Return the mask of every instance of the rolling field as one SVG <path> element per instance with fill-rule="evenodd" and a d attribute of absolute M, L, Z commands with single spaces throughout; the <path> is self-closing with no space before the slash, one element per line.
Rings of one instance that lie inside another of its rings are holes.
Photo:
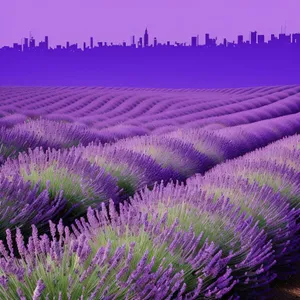
<path fill-rule="evenodd" d="M 159 89 L 83 87 L 0 87 L 0 299 L 207 299 L 295 299 L 299 297 L 300 251 L 300 86 L 268 87 L 200 90 L 194 89 Z"/>

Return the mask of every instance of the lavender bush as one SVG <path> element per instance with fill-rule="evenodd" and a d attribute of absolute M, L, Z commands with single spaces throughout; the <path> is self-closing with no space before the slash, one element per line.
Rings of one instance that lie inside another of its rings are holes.
<path fill-rule="evenodd" d="M 56 194 L 62 190 L 67 203 L 64 211 L 65 215 L 62 217 L 67 217 L 73 219 L 85 213 L 88 206 L 98 207 L 101 202 L 111 199 L 117 200 L 117 187 L 116 180 L 106 173 L 105 170 L 91 164 L 87 161 L 82 159 L 80 156 L 75 154 L 74 149 L 70 151 L 63 151 L 52 149 L 48 149 L 45 153 L 41 147 L 33 150 L 29 149 L 28 154 L 24 153 L 19 154 L 18 159 L 13 160 L 9 160 L 0 168 L 0 173 L 7 178 L 17 175 L 23 178 L 24 182 L 29 181 L 33 186 L 40 181 L 40 188 L 39 192 L 46 188 L 47 181 L 49 181 L 49 186 L 48 190 L 50 199 L 54 199 Z"/>
<path fill-rule="evenodd" d="M 21 178 L 17 176 L 13 177 L 11 181 L 3 176 L 0 176 L 0 239 L 5 239 L 5 230 L 10 229 L 14 232 L 16 227 L 21 228 L 23 233 L 27 236 L 31 233 L 31 224 L 36 224 L 40 229 L 45 229 L 48 224 L 48 221 L 58 219 L 58 217 L 64 208 L 66 203 L 62 192 L 58 193 L 54 198 L 50 199 L 49 194 L 49 182 L 46 183 L 46 189 L 41 189 L 39 182 L 32 188 L 29 182 L 25 183 Z"/>
<path fill-rule="evenodd" d="M 37 229 L 33 225 L 33 233 L 26 247 L 20 230 L 17 231 L 16 242 L 21 259 L 16 259 L 10 249 L 14 246 L 9 229 L 7 234 L 8 251 L 0 242 L 0 251 L 3 256 L 0 260 L 0 297 L 7 299 L 38 299 L 42 298 L 53 299 L 104 299 L 194 299 L 205 297 L 217 299 L 228 293 L 237 282 L 232 278 L 230 268 L 226 267 L 227 258 L 221 258 L 221 252 L 214 244 L 204 240 L 203 235 L 196 236 L 192 229 L 187 232 L 180 230 L 176 221 L 170 226 L 166 226 L 166 217 L 150 220 L 144 215 L 139 218 L 124 214 L 123 217 L 130 221 L 119 226 L 109 225 L 104 225 L 91 233 L 86 227 L 86 234 L 80 234 L 76 239 L 70 233 L 68 227 L 64 227 L 61 221 L 57 227 L 50 221 L 52 239 L 45 235 L 39 237 Z M 57 230 L 60 238 L 55 237 Z M 90 225 L 82 221 L 87 226 Z"/>
<path fill-rule="evenodd" d="M 278 270 L 280 270 L 280 275 L 283 275 L 284 267 L 289 276 L 294 270 L 294 266 L 292 262 L 299 260 L 300 238 L 298 235 L 300 226 L 297 222 L 299 215 L 299 210 L 292 209 L 287 199 L 281 196 L 279 192 L 275 193 L 271 187 L 265 186 L 261 186 L 256 182 L 250 184 L 248 180 L 231 175 L 225 175 L 208 174 L 204 176 L 197 175 L 187 180 L 187 188 L 193 193 L 201 195 L 204 190 L 208 195 L 212 195 L 216 200 L 222 196 L 227 197 L 232 204 L 241 208 L 240 213 L 245 212 L 248 216 L 252 216 L 254 220 L 258 222 L 258 227 L 265 231 L 269 240 L 272 240 L 275 258 L 277 262 L 276 265 Z"/>
<path fill-rule="evenodd" d="M 87 129 L 68 123 L 62 121 L 58 121 L 42 119 L 36 120 L 30 120 L 22 124 L 19 124 L 14 127 L 15 128 L 22 132 L 34 134 L 39 137 L 44 144 L 48 147 L 58 149 L 69 148 L 73 146 L 77 146 L 80 144 L 87 146 L 91 141 L 97 142 L 101 142 L 100 137 L 96 134 L 91 132 Z"/>
<path fill-rule="evenodd" d="M 183 142 L 187 142 L 193 144 L 194 148 L 201 153 L 203 153 L 213 160 L 214 164 L 219 163 L 231 158 L 238 156 L 238 151 L 233 143 L 229 140 L 223 137 L 217 135 L 216 133 L 207 131 L 202 129 L 179 129 L 175 131 L 165 134 L 163 136 L 176 138 L 182 140 Z"/>
<path fill-rule="evenodd" d="M 221 164 L 206 173 L 208 174 L 216 176 L 223 176 L 227 173 L 236 177 L 242 177 L 248 180 L 250 183 L 257 182 L 260 186 L 265 185 L 272 187 L 275 192 L 280 192 L 280 194 L 288 199 L 292 207 L 298 209 L 300 202 L 300 173 L 289 167 L 285 164 L 282 165 L 275 162 L 262 160 L 258 161 L 254 161 L 250 160 L 245 157 L 245 158 L 234 159 L 227 163 Z"/>
<path fill-rule="evenodd" d="M 102 146 L 91 143 L 88 147 L 78 147 L 74 149 L 75 152 L 81 155 L 81 157 L 98 166 L 105 169 L 106 172 L 116 178 L 118 187 L 122 190 L 122 197 L 127 198 L 132 195 L 138 190 L 147 186 L 151 187 L 157 181 L 163 180 L 167 182 L 177 174 L 168 169 L 163 168 L 150 157 L 146 155 L 134 152 L 130 150 L 117 148 L 113 145 L 108 145 Z"/>
<path fill-rule="evenodd" d="M 120 149 L 129 149 L 136 152 L 149 155 L 164 168 L 171 168 L 173 171 L 178 173 L 177 179 L 183 180 L 196 173 L 203 173 L 214 165 L 210 158 L 195 149 L 192 144 L 183 142 L 177 139 L 160 136 L 142 136 L 129 139 L 120 140 L 114 144 Z"/>
<path fill-rule="evenodd" d="M 176 218 L 185 231 L 192 226 L 196 234 L 203 232 L 204 237 L 213 242 L 220 247 L 225 255 L 231 257 L 228 261 L 228 265 L 233 271 L 233 277 L 239 280 L 235 288 L 241 292 L 250 288 L 257 288 L 266 285 L 277 276 L 270 269 L 275 263 L 271 241 L 268 241 L 265 233 L 258 228 L 258 222 L 254 222 L 252 217 L 246 217 L 246 214 L 240 212 L 240 208 L 236 208 L 230 204 L 229 200 L 221 198 L 216 201 L 211 197 L 207 197 L 205 193 L 194 193 L 186 187 L 179 185 L 170 184 L 165 187 L 161 184 L 155 186 L 152 191 L 145 189 L 140 193 L 135 195 L 130 201 L 131 205 L 126 204 L 120 209 L 133 209 L 137 215 L 140 211 L 154 218 L 157 215 L 162 216 L 167 212 L 168 217 L 167 220 L 168 224 L 172 224 Z"/>
<path fill-rule="evenodd" d="M 23 132 L 17 129 L 8 129 L 0 126 L 0 166 L 9 158 L 16 158 L 20 152 L 28 151 L 28 148 L 34 148 L 40 145 L 45 146 L 41 139 L 35 135 L 30 133 Z"/>

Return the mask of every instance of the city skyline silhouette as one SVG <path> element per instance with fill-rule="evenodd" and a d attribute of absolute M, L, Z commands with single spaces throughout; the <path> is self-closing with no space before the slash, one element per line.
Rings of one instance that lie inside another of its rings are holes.
<path fill-rule="evenodd" d="M 89 49 L 117 46 L 137 48 L 158 47 L 162 46 L 193 47 L 198 47 L 202 46 L 209 47 L 229 47 L 252 46 L 264 46 L 269 45 L 277 47 L 292 45 L 300 46 L 300 32 L 287 34 L 284 29 L 278 34 L 271 33 L 271 39 L 267 39 L 265 35 L 260 34 L 256 31 L 251 31 L 249 34 L 249 39 L 246 39 L 244 35 L 237 35 L 236 40 L 230 41 L 225 38 L 218 43 L 218 37 L 212 38 L 209 33 L 205 33 L 204 40 L 204 44 L 199 43 L 199 35 L 193 36 L 190 39 L 190 43 L 183 43 L 168 41 L 162 44 L 156 36 L 151 38 L 149 35 L 148 28 L 146 28 L 143 36 L 139 37 L 134 35 L 131 36 L 131 42 L 129 43 L 124 42 L 117 44 L 105 41 L 96 41 L 94 37 L 90 37 L 89 42 L 85 42 L 72 44 L 67 40 L 64 45 L 55 45 L 54 47 L 50 47 L 49 42 L 49 36 L 45 36 L 44 41 L 40 41 L 38 45 L 35 38 L 30 33 L 29 37 L 22 38 L 22 41 L 19 45 L 16 41 L 12 46 L 7 45 L 0 48 L 0 50 L 9 50 L 11 49 L 24 52 L 25 51 L 38 49 L 39 50 L 60 50 L 64 49 L 69 50 L 81 50 L 85 51 Z"/>

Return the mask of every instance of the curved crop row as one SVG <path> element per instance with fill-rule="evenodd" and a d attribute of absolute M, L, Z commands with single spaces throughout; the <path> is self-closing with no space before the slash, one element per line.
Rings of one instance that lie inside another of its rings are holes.
<path fill-rule="evenodd" d="M 39 183 L 39 190 L 40 194 L 48 185 L 49 199 L 49 207 L 53 206 L 52 202 L 56 199 L 56 194 L 62 191 L 64 199 L 66 199 L 65 204 L 60 212 L 60 216 L 67 220 L 71 220 L 84 214 L 89 206 L 96 208 L 101 206 L 101 202 L 111 199 L 117 201 L 118 195 L 117 181 L 102 168 L 92 164 L 75 153 L 74 148 L 69 151 L 62 151 L 53 149 L 49 149 L 44 152 L 42 148 L 36 148 L 33 150 L 29 149 L 28 153 L 20 153 L 17 160 L 8 160 L 1 168 L 1 175 L 9 180 L 14 184 L 13 179 L 16 177 L 22 178 L 24 182 L 30 182 L 32 188 Z M 17 208 L 19 203 L 11 203 Z"/>
<path fill-rule="evenodd" d="M 87 129 L 78 127 L 78 126 L 62 122 L 53 121 L 51 120 L 40 119 L 38 120 L 30 120 L 22 124 L 19 124 L 14 127 L 14 129 L 30 134 L 30 133 L 39 137 L 44 144 L 48 147 L 58 149 L 69 148 L 80 144 L 87 145 L 91 142 L 101 141 L 101 135 L 99 136 Z"/>
<path fill-rule="evenodd" d="M 258 148 L 263 147 L 284 137 L 289 136 L 300 133 L 300 113 L 290 115 L 269 120 L 265 120 L 249 124 L 238 126 L 220 129 L 214 131 L 215 133 L 231 140 L 236 144 L 236 146 L 240 151 L 240 155 L 241 155 L 254 150 Z"/>
<path fill-rule="evenodd" d="M 37 88 L 16 88 L 0 95 L 0 110 L 4 116 L 0 121 L 10 126 L 21 122 L 33 113 L 52 120 L 66 120 L 72 123 L 76 121 L 83 124 L 89 123 L 93 128 L 103 129 L 120 124 L 131 126 L 141 127 L 145 130 L 158 130 L 160 126 L 165 125 L 183 126 L 187 128 L 203 127 L 213 123 L 221 123 L 227 126 L 235 126 L 294 113 L 299 111 L 299 87 L 287 86 L 259 89 L 241 90 L 241 93 L 229 93 L 225 90 L 156 90 L 105 88 Z"/>
<path fill-rule="evenodd" d="M 299 271 L 294 263 L 299 262 L 300 238 L 299 233 L 300 225 L 299 221 L 300 213 L 300 170 L 298 165 L 300 152 L 296 149 L 291 150 L 282 146 L 299 140 L 299 136 L 296 135 L 276 142 L 266 147 L 247 154 L 244 156 L 219 165 L 206 173 L 205 176 L 197 175 L 187 180 L 187 186 L 192 190 L 200 189 L 217 196 L 222 195 L 228 197 L 233 204 L 243 208 L 243 210 L 257 219 L 266 232 L 268 236 L 273 242 L 279 275 L 282 278 Z M 261 186 L 259 193 L 255 191 Z M 293 146 L 297 146 L 296 142 Z"/>

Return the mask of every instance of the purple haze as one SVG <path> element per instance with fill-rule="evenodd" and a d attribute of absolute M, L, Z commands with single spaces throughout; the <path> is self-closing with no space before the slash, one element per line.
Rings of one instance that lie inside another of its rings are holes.
<path fill-rule="evenodd" d="M 64 44 L 67 39 L 72 43 L 78 42 L 80 45 L 91 36 L 98 40 L 116 43 L 129 42 L 132 35 L 141 36 L 147 26 L 151 44 L 155 35 L 160 42 L 172 41 L 189 42 L 191 36 L 199 34 L 201 43 L 205 34 L 210 33 L 212 37 L 218 37 L 218 42 L 226 36 L 229 41 L 236 40 L 238 34 L 243 34 L 247 40 L 251 31 L 256 31 L 269 37 L 271 33 L 279 34 L 282 26 L 286 26 L 287 33 L 300 31 L 300 19 L 298 15 L 300 8 L 300 0 L 249 0 L 245 1 L 235 0 L 190 0 L 186 1 L 172 0 L 91 0 L 85 1 L 81 0 L 49 0 L 45 1 L 35 0 L 6 0 L 0 2 L 0 47 L 10 45 L 14 42 L 20 42 L 21 38 L 28 36 L 30 31 L 37 40 L 42 40 L 45 35 L 49 35 L 49 45 Z"/>

